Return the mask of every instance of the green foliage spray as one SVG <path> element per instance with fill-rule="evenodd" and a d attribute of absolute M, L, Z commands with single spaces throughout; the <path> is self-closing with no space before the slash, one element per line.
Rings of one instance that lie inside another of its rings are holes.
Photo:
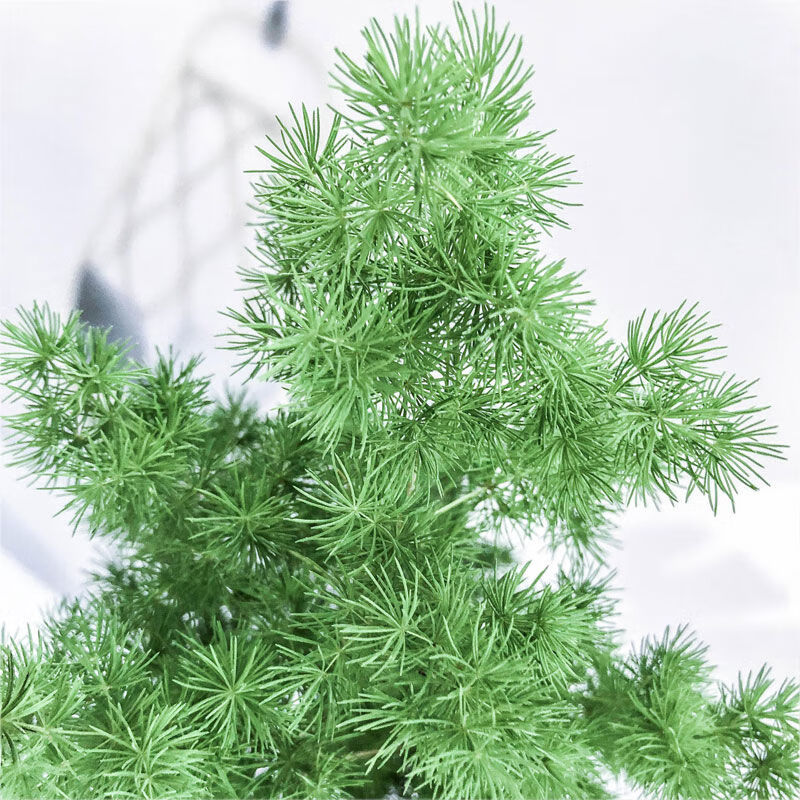
<path fill-rule="evenodd" d="M 364 32 L 367 56 L 359 62 L 340 52 L 334 77 L 344 108 L 323 131 L 319 113 L 293 109 L 277 140 L 268 143 L 255 197 L 263 215 L 258 231 L 259 268 L 246 271 L 247 299 L 231 316 L 230 342 L 250 370 L 287 387 L 288 406 L 265 417 L 238 395 L 214 402 L 195 362 L 163 356 L 152 370 L 135 364 L 103 333 L 37 306 L 4 323 L 3 379 L 22 409 L 7 420 L 14 453 L 45 484 L 62 493 L 74 522 L 116 542 L 120 555 L 82 600 L 66 602 L 36 637 L 2 643 L 3 797 L 190 797 L 359 798 L 401 794 L 441 798 L 604 798 L 615 775 L 654 799 L 792 798 L 798 788 L 798 686 L 773 682 L 767 669 L 721 688 L 712 681 L 704 647 L 683 627 L 646 640 L 631 654 L 620 653 L 603 559 L 612 514 L 626 504 L 700 493 L 712 504 L 759 483 L 762 459 L 781 455 L 746 382 L 716 370 L 721 353 L 706 316 L 691 305 L 637 318 L 619 344 L 592 322 L 578 276 L 540 250 L 542 232 L 561 224 L 559 190 L 571 182 L 568 161 L 548 152 L 544 134 L 520 132 L 532 106 L 519 40 L 497 25 L 490 9 L 473 17 L 457 6 L 452 31 L 399 19 L 389 33 L 373 23 Z M 511 562 L 509 531 L 543 537 L 561 561 L 552 581 Z"/>

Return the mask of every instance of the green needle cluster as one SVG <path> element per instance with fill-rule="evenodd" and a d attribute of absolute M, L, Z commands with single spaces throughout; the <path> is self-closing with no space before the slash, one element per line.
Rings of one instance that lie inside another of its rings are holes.
<path fill-rule="evenodd" d="M 593 321 L 579 275 L 544 254 L 541 237 L 563 223 L 561 190 L 572 181 L 568 160 L 549 153 L 546 134 L 526 132 L 532 102 L 519 39 L 497 24 L 490 8 L 473 16 L 457 5 L 451 30 L 399 18 L 389 32 L 373 22 L 364 32 L 366 55 L 360 61 L 340 52 L 333 78 L 343 105 L 324 129 L 318 111 L 292 109 L 276 140 L 267 142 L 256 186 L 259 267 L 243 272 L 248 294 L 240 308 L 230 310 L 230 344 L 250 373 L 282 383 L 290 398 L 285 408 L 265 415 L 239 395 L 214 400 L 194 361 L 163 354 L 151 369 L 134 363 L 105 333 L 36 305 L 3 324 L 0 373 L 16 404 L 6 424 L 16 460 L 62 497 L 73 522 L 114 541 L 119 556 L 96 578 L 88 597 L 63 603 L 37 635 L 1 642 L 3 797 L 182 797 L 369 798 L 392 793 L 425 798 L 608 798 L 615 777 L 658 800 L 788 800 L 798 792 L 798 685 L 773 682 L 767 667 L 729 687 L 714 682 L 704 647 L 683 626 L 622 652 L 604 554 L 616 514 L 628 504 L 703 494 L 712 506 L 762 482 L 762 461 L 782 454 L 748 383 L 721 371 L 715 327 L 694 305 L 639 316 L 618 343 Z M 552 551 L 552 565 L 514 565 L 510 542 L 525 536 L 541 538 Z"/>

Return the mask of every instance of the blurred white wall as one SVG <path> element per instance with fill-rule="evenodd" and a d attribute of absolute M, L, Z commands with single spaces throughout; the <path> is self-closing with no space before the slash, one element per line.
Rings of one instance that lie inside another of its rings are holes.
<path fill-rule="evenodd" d="M 497 13 L 523 35 L 528 58 L 535 66 L 536 128 L 557 130 L 550 143 L 557 152 L 573 153 L 582 185 L 570 189 L 571 199 L 583 205 L 568 212 L 572 230 L 555 235 L 548 250 L 586 272 L 585 283 L 597 299 L 597 313 L 617 336 L 641 309 L 672 308 L 684 298 L 697 299 L 721 325 L 731 370 L 760 379 L 759 393 L 791 448 L 788 462 L 768 464 L 770 487 L 741 497 L 735 516 L 724 507 L 715 518 L 701 502 L 671 509 L 633 509 L 620 521 L 621 550 L 612 559 L 619 572 L 622 620 L 632 639 L 688 620 L 708 642 L 724 679 L 769 660 L 780 674 L 798 670 L 800 630 L 800 423 L 797 412 L 800 321 L 800 5 L 767 0 L 661 0 L 595 3 L 590 0 L 500 0 Z M 255 0 L 144 2 L 7 2 L 0 3 L 0 316 L 37 299 L 68 310 L 77 267 L 120 179 L 141 154 L 143 136 L 169 107 L 170 88 L 186 58 L 272 115 L 291 101 L 324 102 L 334 45 L 360 53 L 358 30 L 371 12 L 383 18 L 413 8 L 413 3 L 291 0 L 286 46 L 268 52 L 245 20 L 258 19 L 266 4 Z M 61 591 L 77 591 L 95 550 L 83 538 L 70 539 L 54 499 L 20 485 L 8 467 L 0 473 L 5 523 L 24 527 L 51 571 L 50 586 L 36 580 L 3 550 L 0 615 L 12 630 L 39 617 L 40 609 Z M 251 238 L 244 228 L 241 239 L 204 274 L 191 299 L 199 322 L 182 343 L 205 349 L 224 324 L 212 310 L 236 302 L 234 270 Z M 145 297 L 179 270 L 180 254 L 165 260 L 175 231 L 150 243 L 162 256 L 135 264 L 135 291 Z M 449 19 L 449 3 L 432 0 L 421 4 L 425 20 Z M 259 167 L 256 137 L 241 150 L 241 169 Z M 173 336 L 167 311 L 151 326 L 154 342 Z M 224 190 L 206 186 L 206 215 Z M 211 368 L 225 363 L 212 354 Z"/>

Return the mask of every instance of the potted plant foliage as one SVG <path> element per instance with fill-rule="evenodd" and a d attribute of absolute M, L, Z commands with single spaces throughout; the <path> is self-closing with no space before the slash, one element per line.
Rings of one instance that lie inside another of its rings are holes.
<path fill-rule="evenodd" d="M 475 17 L 456 6 L 452 30 L 398 19 L 390 32 L 373 23 L 364 32 L 366 56 L 360 61 L 340 52 L 334 78 L 343 103 L 329 127 L 306 108 L 291 111 L 278 139 L 264 147 L 265 167 L 257 185 L 259 268 L 246 270 L 247 298 L 231 316 L 230 340 L 251 372 L 281 383 L 289 391 L 286 407 L 265 415 L 239 396 L 213 401 L 194 361 L 165 356 L 149 369 L 134 362 L 104 332 L 36 305 L 5 324 L 1 375 L 20 405 L 6 421 L 18 459 L 65 500 L 74 522 L 117 543 L 120 555 L 82 599 L 65 602 L 37 636 L 2 644 L 2 784 L 4 797 L 309 797 L 604 798 L 615 775 L 653 798 L 792 798 L 798 788 L 797 685 L 773 682 L 767 668 L 728 687 L 714 683 L 703 645 L 684 627 L 658 633 L 629 654 L 621 651 L 602 557 L 612 514 L 633 498 L 644 502 L 698 492 L 712 505 L 760 482 L 762 460 L 781 454 L 746 381 L 721 372 L 714 326 L 692 304 L 636 318 L 620 343 L 589 318 L 590 303 L 578 277 L 541 248 L 541 234 L 561 221 L 570 164 L 549 152 L 544 134 L 523 131 L 532 105 L 519 39 L 497 25 L 490 9 Z M 515 563 L 504 535 L 511 530 L 543 538 L 561 558 L 555 575 Z"/>

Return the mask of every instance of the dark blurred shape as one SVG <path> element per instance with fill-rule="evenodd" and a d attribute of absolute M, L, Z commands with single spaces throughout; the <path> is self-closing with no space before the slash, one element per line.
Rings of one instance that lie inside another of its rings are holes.
<path fill-rule="evenodd" d="M 263 34 L 267 45 L 274 48 L 280 46 L 284 40 L 287 32 L 288 24 L 288 4 L 287 0 L 276 0 L 269 5 L 265 18 Z"/>
<path fill-rule="evenodd" d="M 145 341 L 141 313 L 134 303 L 117 292 L 101 277 L 90 263 L 85 263 L 80 269 L 77 286 L 75 307 L 81 312 L 81 318 L 84 322 L 100 328 L 110 328 L 109 339 L 115 341 L 126 342 L 130 345 L 129 357 L 133 360 L 141 362 L 144 358 Z"/>

